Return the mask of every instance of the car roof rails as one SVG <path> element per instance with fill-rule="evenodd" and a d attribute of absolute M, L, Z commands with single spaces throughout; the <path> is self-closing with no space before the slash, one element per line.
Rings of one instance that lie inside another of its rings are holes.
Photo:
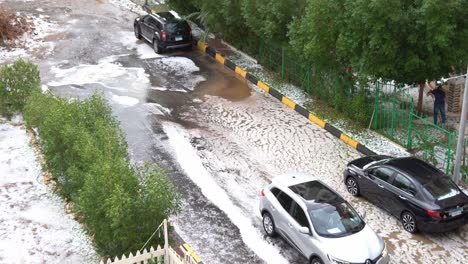
<path fill-rule="evenodd" d="M 175 20 L 175 16 L 172 13 L 168 12 L 162 12 L 158 13 L 155 13 L 155 15 L 160 17 L 167 21 L 170 21 Z"/>

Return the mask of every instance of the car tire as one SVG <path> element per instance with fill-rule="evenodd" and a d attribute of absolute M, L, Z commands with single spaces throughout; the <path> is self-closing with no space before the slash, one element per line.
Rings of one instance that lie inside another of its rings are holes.
<path fill-rule="evenodd" d="M 141 39 L 142 38 L 140 30 L 140 28 L 136 23 L 134 26 L 134 32 L 135 36 L 137 39 Z"/>
<path fill-rule="evenodd" d="M 360 194 L 360 190 L 359 185 L 357 181 L 354 177 L 350 176 L 346 179 L 346 187 L 349 193 L 353 196 L 359 196 Z"/>
<path fill-rule="evenodd" d="M 312 257 L 309 262 L 311 264 L 323 264 L 323 261 L 318 257 Z"/>
<path fill-rule="evenodd" d="M 155 53 L 160 54 L 164 53 L 163 52 L 163 50 L 159 45 L 159 41 L 156 39 L 154 39 L 153 42 L 153 48 L 155 52 Z"/>
<path fill-rule="evenodd" d="M 404 211 L 401 215 L 401 222 L 406 232 L 413 233 L 413 234 L 418 232 L 415 216 L 410 212 L 406 211 Z"/>
<path fill-rule="evenodd" d="M 270 213 L 266 212 L 263 215 L 262 225 L 266 233 L 269 237 L 276 237 L 277 235 L 275 228 L 275 224 L 273 218 Z"/>

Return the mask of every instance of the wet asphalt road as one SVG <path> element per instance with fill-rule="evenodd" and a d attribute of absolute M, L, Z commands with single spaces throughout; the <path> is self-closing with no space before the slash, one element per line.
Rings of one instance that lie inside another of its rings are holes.
<path fill-rule="evenodd" d="M 242 96 L 248 95 L 249 89 L 245 83 L 230 74 L 200 52 L 178 51 L 157 58 L 141 59 L 136 50 L 124 45 L 119 39 L 123 35 L 128 37 L 143 49 L 145 53 L 152 52 L 150 46 L 133 38 L 133 20 L 137 15 L 103 1 L 24 1 L 3 1 L 2 6 L 23 12 L 24 14 L 49 16 L 51 21 L 56 24 L 57 32 L 47 36 L 44 40 L 55 43 L 52 54 L 43 53 L 35 49 L 34 60 L 39 65 L 42 81 L 45 85 L 57 77 L 51 72 L 53 68 L 70 69 L 82 65 L 96 65 L 101 59 L 114 55 L 124 55 L 115 61 L 125 68 L 142 67 L 148 75 L 152 87 L 163 87 L 169 85 L 176 90 L 185 88 L 190 81 L 179 77 L 178 72 L 164 71 L 159 67 L 155 67 L 154 61 L 168 56 L 192 59 L 200 69 L 198 74 L 208 79 L 193 92 L 163 91 L 148 89 L 141 91 L 117 91 L 98 83 L 55 85 L 48 88 L 55 94 L 62 96 L 84 98 L 96 92 L 104 94 L 112 105 L 113 110 L 126 134 L 132 160 L 138 163 L 155 162 L 165 169 L 173 182 L 177 185 L 183 196 L 184 209 L 178 217 L 180 226 L 186 223 L 198 233 L 208 235 L 203 240 L 203 250 L 208 253 L 205 263 L 259 263 L 263 262 L 241 241 L 237 227 L 231 223 L 224 213 L 202 195 L 199 188 L 183 173 L 177 163 L 167 151 L 166 136 L 161 129 L 161 121 L 175 122 L 189 128 L 199 127 L 197 123 L 180 119 L 179 115 L 195 104 L 192 99 L 203 97 L 204 94 L 219 94 L 235 99 L 236 95 L 230 92 L 225 81 L 233 87 L 245 87 Z M 141 99 L 137 107 L 126 107 L 114 102 L 110 99 L 115 94 L 119 96 L 131 96 Z M 170 115 L 155 115 L 142 104 L 153 102 L 172 110 Z M 124 87 L 131 84 L 132 80 L 116 80 L 116 86 Z M 209 84 L 213 81 L 227 88 L 221 92 Z M 188 241 L 195 239 L 191 237 Z"/>
<path fill-rule="evenodd" d="M 43 52 L 40 48 L 34 50 L 34 60 L 40 67 L 42 80 L 55 95 L 83 98 L 95 92 L 102 93 L 108 100 L 126 135 L 132 160 L 137 163 L 156 162 L 166 170 L 170 178 L 179 188 L 183 196 L 183 211 L 173 219 L 177 230 L 198 253 L 206 263 L 260 263 L 264 262 L 245 241 L 245 225 L 238 225 L 237 217 L 245 217 L 256 231 L 253 235 L 258 240 L 267 240 L 289 263 L 305 263 L 305 259 L 280 239 L 264 238 L 257 207 L 259 190 L 275 175 L 289 171 L 306 171 L 318 176 L 328 184 L 334 187 L 357 207 L 367 209 L 368 223 L 386 240 L 395 263 L 463 263 L 468 257 L 468 233 L 466 227 L 456 233 L 440 235 L 410 235 L 401 230 L 397 221 L 364 200 L 348 196 L 341 182 L 341 174 L 346 162 L 361 155 L 321 129 L 254 88 L 198 51 L 177 51 L 157 57 L 148 45 L 133 38 L 132 21 L 137 15 L 103 1 L 5 1 L 1 4 L 27 14 L 49 16 L 57 29 L 44 39 L 54 44 L 52 53 Z M 234 217 L 212 197 L 206 184 L 187 173 L 180 164 L 193 161 L 179 160 L 174 150 L 173 135 L 164 133 L 174 127 L 186 134 L 186 138 L 199 157 L 202 165 L 232 202 L 231 207 L 242 212 Z"/>

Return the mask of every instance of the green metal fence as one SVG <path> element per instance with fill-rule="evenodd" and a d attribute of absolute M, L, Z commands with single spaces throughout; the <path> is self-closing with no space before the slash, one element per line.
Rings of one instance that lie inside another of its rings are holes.
<path fill-rule="evenodd" d="M 409 132 L 410 134 L 408 142 L 408 149 L 412 151 L 417 156 L 429 162 L 446 173 L 449 174 L 452 170 L 454 155 L 455 154 L 454 150 L 456 147 L 454 144 L 455 133 L 433 124 L 433 122 L 412 113 L 412 121 L 410 124 Z"/>
<path fill-rule="evenodd" d="M 328 102 L 334 107 L 336 100 L 344 100 L 348 102 L 352 99 L 356 90 L 373 92 L 374 108 L 371 120 L 373 129 L 404 147 L 415 155 L 429 162 L 448 173 L 452 172 L 455 147 L 455 133 L 446 129 L 434 125 L 431 117 L 416 115 L 414 103 L 406 88 L 391 82 L 377 81 L 367 87 L 357 87 L 348 83 L 336 74 L 323 72 L 304 63 L 302 59 L 283 47 L 276 46 L 261 42 L 256 59 L 264 66 L 285 80 L 300 87 L 304 90 L 322 100 Z M 463 171 L 468 174 L 468 155 L 465 154 Z"/>
<path fill-rule="evenodd" d="M 281 78 L 286 80 L 296 85 L 301 87 L 304 91 L 310 92 L 311 83 L 310 78 L 310 68 L 304 63 L 296 57 L 292 55 L 290 51 L 283 47 L 280 47 L 261 42 L 258 53 L 257 60 L 264 66 L 278 74 Z"/>
<path fill-rule="evenodd" d="M 417 115 L 415 112 L 413 99 L 408 93 L 407 89 L 389 82 L 377 82 L 375 85 L 375 104 L 373 125 L 373 129 L 401 145 L 416 156 L 428 161 L 440 169 L 449 174 L 452 170 L 454 154 L 454 143 L 455 133 L 439 126 L 435 125 L 432 121 L 432 117 L 422 116 Z"/>
<path fill-rule="evenodd" d="M 295 85 L 300 87 L 306 92 L 315 96 L 319 99 L 333 103 L 336 97 L 343 96 L 349 98 L 353 89 L 353 85 L 351 83 L 347 83 L 340 75 L 329 72 L 325 72 L 305 63 L 302 58 L 285 48 L 266 43 L 262 41 L 259 46 L 259 50 L 256 59 L 264 66 L 275 73 L 283 79 Z"/>
<path fill-rule="evenodd" d="M 414 110 L 414 104 L 412 99 L 406 91 L 400 86 L 390 82 L 378 81 L 374 83 L 374 94 L 375 102 L 373 122 L 373 129 L 408 149 L 409 135 L 409 126 L 411 122 L 411 114 Z"/>
<path fill-rule="evenodd" d="M 464 180 L 466 185 L 468 185 L 468 146 L 468 137 L 464 142 L 464 147 L 462 155 L 463 158 L 461 162 L 461 174 L 465 177 L 462 177 L 462 180 Z M 455 137 L 455 142 L 457 138 L 458 137 Z"/>

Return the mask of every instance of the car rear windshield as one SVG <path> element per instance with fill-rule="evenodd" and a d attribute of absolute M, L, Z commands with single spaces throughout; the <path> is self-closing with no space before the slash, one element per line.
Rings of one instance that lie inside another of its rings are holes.
<path fill-rule="evenodd" d="M 317 204 L 317 206 L 309 207 L 309 214 L 315 230 L 320 236 L 334 238 L 347 236 L 359 232 L 364 228 L 365 224 L 353 208 L 346 202 L 342 201 L 337 203 L 325 203 Z"/>
<path fill-rule="evenodd" d="M 434 179 L 428 183 L 424 184 L 424 188 L 427 192 L 427 193 L 430 197 L 431 198 L 437 200 L 443 200 L 457 195 L 461 193 L 459 189 L 456 185 L 450 178 L 446 177 L 434 177 Z"/>
<path fill-rule="evenodd" d="M 177 31 L 187 31 L 189 27 L 188 23 L 185 21 L 177 21 L 179 22 L 174 22 L 168 23 L 166 27 L 168 32 L 173 33 Z"/>

